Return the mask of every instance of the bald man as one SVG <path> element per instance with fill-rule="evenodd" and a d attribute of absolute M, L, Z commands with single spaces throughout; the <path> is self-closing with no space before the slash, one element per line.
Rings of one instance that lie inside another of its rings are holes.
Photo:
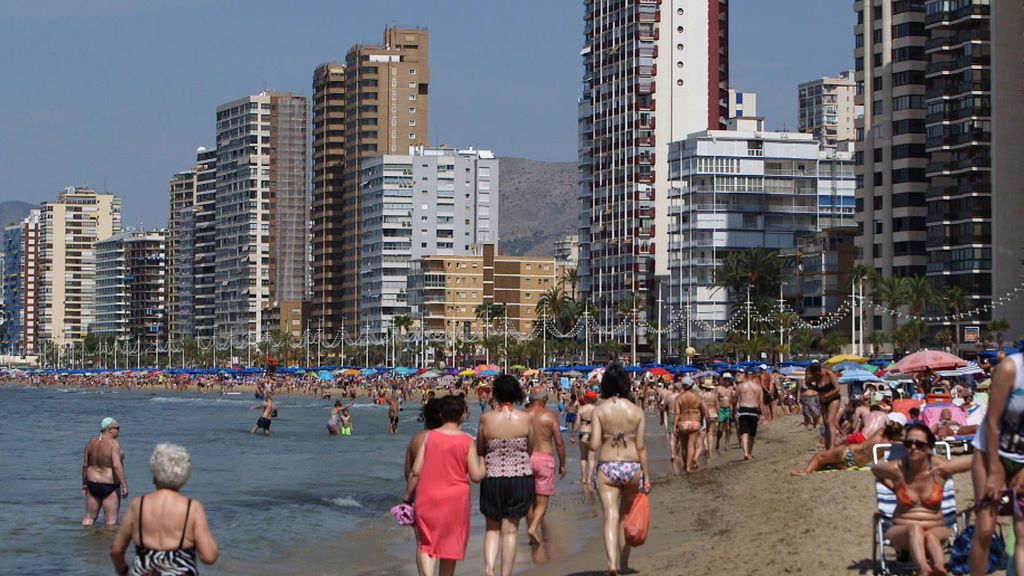
<path fill-rule="evenodd" d="M 549 396 L 547 388 L 537 385 L 530 388 L 529 401 L 526 411 L 532 414 L 534 430 L 532 451 L 530 459 L 535 485 L 535 499 L 527 514 L 527 532 L 533 544 L 541 544 L 538 532 L 545 515 L 549 499 L 555 492 L 555 474 L 552 441 L 557 452 L 559 465 L 558 470 L 560 480 L 564 478 L 566 471 L 565 467 L 566 459 L 565 450 L 557 415 L 545 407 Z"/>

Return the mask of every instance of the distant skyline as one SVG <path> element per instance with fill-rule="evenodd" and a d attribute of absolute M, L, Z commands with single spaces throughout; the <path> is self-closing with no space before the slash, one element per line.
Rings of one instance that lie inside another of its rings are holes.
<path fill-rule="evenodd" d="M 10 0 L 0 3 L 0 48 L 10 56 L 0 68 L 4 81 L 0 104 L 8 114 L 0 140 L 0 167 L 5 177 L 0 199 L 39 202 L 55 198 L 64 186 L 86 184 L 122 197 L 125 226 L 166 227 L 169 177 L 192 166 L 196 146 L 213 146 L 215 106 L 266 88 L 310 95 L 313 68 L 326 61 L 342 61 L 352 43 L 379 43 L 386 25 L 418 26 L 430 29 L 430 136 L 432 144 L 486 147 L 498 154 L 550 161 L 573 161 L 576 157 L 576 101 L 581 88 L 582 0 L 522 0 L 512 2 L 394 0 L 371 2 L 253 1 L 137 0 Z M 797 84 L 853 67 L 852 3 L 833 0 L 730 0 L 730 81 L 733 88 L 758 93 L 758 111 L 770 128 L 797 130 Z"/>

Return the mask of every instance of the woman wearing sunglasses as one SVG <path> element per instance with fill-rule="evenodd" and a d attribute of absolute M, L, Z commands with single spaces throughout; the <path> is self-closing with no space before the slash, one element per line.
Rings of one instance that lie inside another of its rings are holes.
<path fill-rule="evenodd" d="M 944 545 L 951 535 L 951 530 L 945 525 L 942 508 L 945 481 L 954 474 L 970 470 L 971 457 L 959 457 L 951 460 L 933 459 L 932 455 L 936 440 L 931 430 L 922 424 L 911 424 L 905 428 L 903 444 L 905 454 L 902 459 L 879 464 L 873 467 L 873 473 L 880 482 L 896 494 L 897 505 L 893 518 L 893 525 L 885 532 L 885 536 L 897 548 L 908 552 L 919 568 L 922 576 L 947 574 Z"/>

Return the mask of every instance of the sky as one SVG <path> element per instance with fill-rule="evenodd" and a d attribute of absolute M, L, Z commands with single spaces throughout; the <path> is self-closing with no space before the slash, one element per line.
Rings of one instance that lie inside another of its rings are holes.
<path fill-rule="evenodd" d="M 500 155 L 551 161 L 576 160 L 576 101 L 581 89 L 582 0 L 215 0 L 2 0 L 0 8 L 0 108 L 6 112 L 0 131 L 0 199 L 36 202 L 53 199 L 67 185 L 87 185 L 122 196 L 125 226 L 165 227 L 170 176 L 193 165 L 196 147 L 213 145 L 216 105 L 267 89 L 311 94 L 312 71 L 319 63 L 342 60 L 352 43 L 380 43 L 387 25 L 426 27 L 430 33 L 430 136 L 433 144 L 490 148 Z M 758 92 L 758 114 L 766 117 L 768 128 L 796 129 L 796 92 L 798 83 L 852 67 L 854 13 L 849 0 L 730 0 L 730 85 L 740 90 Z"/>

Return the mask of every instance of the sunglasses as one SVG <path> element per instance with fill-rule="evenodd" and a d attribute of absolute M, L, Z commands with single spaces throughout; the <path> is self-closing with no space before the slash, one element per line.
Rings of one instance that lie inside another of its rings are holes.
<path fill-rule="evenodd" d="M 930 448 L 931 446 L 928 442 L 919 440 L 904 440 L 903 445 L 906 449 L 915 448 L 919 450 L 925 450 Z"/>

